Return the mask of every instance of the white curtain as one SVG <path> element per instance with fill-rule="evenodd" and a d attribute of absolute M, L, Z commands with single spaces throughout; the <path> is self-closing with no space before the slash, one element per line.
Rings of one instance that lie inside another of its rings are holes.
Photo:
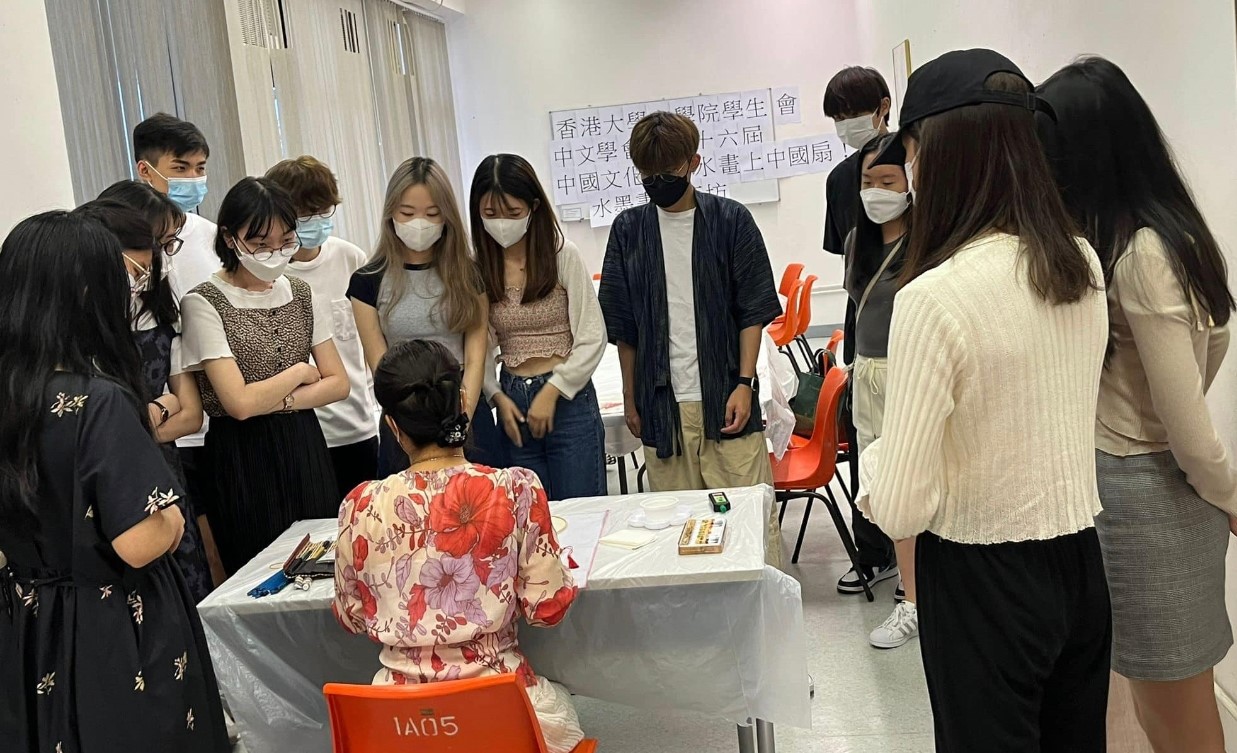
<path fill-rule="evenodd" d="M 420 128 L 416 116 L 419 110 L 414 72 L 412 33 L 404 11 L 387 0 L 365 0 L 363 4 L 379 142 L 383 172 L 387 176 L 406 159 L 421 154 Z"/>
<path fill-rule="evenodd" d="M 45 0 L 76 199 L 86 202 L 116 180 L 133 177 L 132 130 L 138 122 L 158 112 L 166 112 L 196 123 L 211 145 L 210 193 L 201 211 L 211 217 L 228 187 L 244 173 L 235 90 L 222 3 L 197 0 Z"/>
<path fill-rule="evenodd" d="M 343 201 L 335 216 L 337 235 L 372 250 L 381 213 L 386 177 L 379 149 L 379 134 L 370 67 L 370 43 L 365 24 L 362 0 L 294 0 L 283 3 L 289 45 L 274 67 L 286 157 L 309 154 L 329 165 L 337 176 Z"/>
<path fill-rule="evenodd" d="M 420 110 L 419 120 L 421 127 L 423 153 L 439 162 L 453 181 L 460 201 L 466 204 L 467 196 L 465 178 L 471 181 L 472 165 L 466 175 L 462 170 L 448 57 L 446 30 L 443 23 L 411 11 L 405 11 L 412 33 L 414 67 Z"/>

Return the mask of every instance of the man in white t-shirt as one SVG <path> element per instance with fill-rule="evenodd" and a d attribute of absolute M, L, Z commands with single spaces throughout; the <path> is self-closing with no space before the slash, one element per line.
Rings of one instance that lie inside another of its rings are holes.
<path fill-rule="evenodd" d="M 288 273 L 310 284 L 315 301 L 324 301 L 331 311 L 334 340 L 350 382 L 348 399 L 317 409 L 317 413 L 329 450 L 342 499 L 357 486 L 377 478 L 378 433 L 371 375 L 365 360 L 350 301 L 346 293 L 352 274 L 366 263 L 368 257 L 360 247 L 332 235 L 334 211 L 340 202 L 336 178 L 325 164 L 309 155 L 278 162 L 265 176 L 291 193 L 298 217 L 296 233 L 301 246 L 289 264 Z"/>
<path fill-rule="evenodd" d="M 183 244 L 174 257 L 164 257 L 170 284 L 178 306 L 183 295 L 206 280 L 222 266 L 214 247 L 217 225 L 195 213 L 207 193 L 206 174 L 209 146 L 205 136 L 194 124 L 164 113 L 158 113 L 139 123 L 133 130 L 133 151 L 138 179 L 165 194 L 186 213 L 186 222 L 179 234 Z M 208 516 L 214 500 L 214 481 L 205 463 L 204 439 L 210 423 L 204 418 L 202 430 L 177 441 L 188 494 L 198 516 Z M 200 520 L 204 543 L 216 578 L 223 574 L 209 526 Z M 173 364 L 174 371 L 180 367 Z"/>
<path fill-rule="evenodd" d="M 696 191 L 690 178 L 699 165 L 700 130 L 687 116 L 657 111 L 640 120 L 631 131 L 630 152 L 651 203 L 623 211 L 612 225 L 602 270 L 599 297 L 611 343 L 617 344 L 623 376 L 626 419 L 630 430 L 643 441 L 650 486 L 656 491 L 742 487 L 774 483 L 755 380 L 763 328 L 781 313 L 767 250 L 749 210 L 734 200 Z M 781 565 L 781 545 L 776 512 L 770 521 L 767 553 L 772 564 Z"/>

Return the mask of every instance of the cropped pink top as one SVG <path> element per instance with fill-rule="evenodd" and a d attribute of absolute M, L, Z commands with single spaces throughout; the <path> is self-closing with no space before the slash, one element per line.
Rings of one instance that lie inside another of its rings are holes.
<path fill-rule="evenodd" d="M 490 305 L 490 321 L 497 335 L 500 351 L 499 362 L 514 369 L 532 358 L 551 357 L 567 357 L 571 355 L 574 343 L 569 312 L 567 291 L 560 285 L 544 298 L 526 305 L 520 302 L 523 292 L 521 288 L 508 288 L 506 300 Z"/>

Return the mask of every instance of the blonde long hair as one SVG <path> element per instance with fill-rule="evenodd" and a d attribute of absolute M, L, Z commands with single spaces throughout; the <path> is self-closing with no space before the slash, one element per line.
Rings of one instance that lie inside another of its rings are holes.
<path fill-rule="evenodd" d="M 438 305 L 438 310 L 451 332 L 462 333 L 474 327 L 483 315 L 479 296 L 484 291 L 477 265 L 470 253 L 468 240 L 455 196 L 447 175 L 433 159 L 415 156 L 402 163 L 391 176 L 386 191 L 380 235 L 373 260 L 382 267 L 391 295 L 381 309 L 384 319 L 407 292 L 407 279 L 403 272 L 405 246 L 395 232 L 393 216 L 405 191 L 414 185 L 425 185 L 444 218 L 443 236 L 433 245 L 434 255 L 431 265 L 437 272 L 444 286 L 444 294 Z"/>

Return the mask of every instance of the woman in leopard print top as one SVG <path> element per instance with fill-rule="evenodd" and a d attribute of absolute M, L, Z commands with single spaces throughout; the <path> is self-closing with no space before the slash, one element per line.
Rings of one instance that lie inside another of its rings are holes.
<path fill-rule="evenodd" d="M 224 568 L 233 573 L 296 520 L 335 516 L 340 503 L 325 440 L 313 409 L 347 398 L 350 384 L 331 336 L 330 313 L 303 281 L 282 274 L 297 247 L 294 202 L 284 190 L 265 178 L 244 178 L 229 191 L 221 207 L 215 248 L 224 268 L 182 299 L 184 365 L 197 373 L 204 409 L 212 419 L 205 446 L 216 476 L 219 523 L 214 525 Z"/>

